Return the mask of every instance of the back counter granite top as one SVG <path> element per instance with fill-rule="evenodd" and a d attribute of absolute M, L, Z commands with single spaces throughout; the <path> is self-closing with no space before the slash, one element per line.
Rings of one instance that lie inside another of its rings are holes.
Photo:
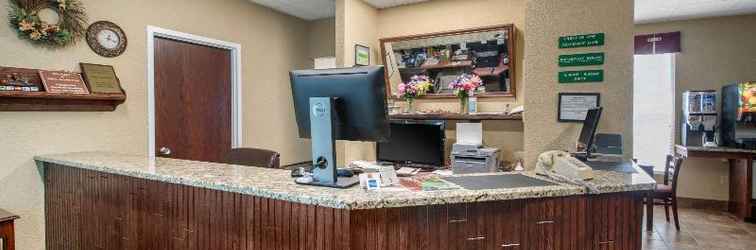
<path fill-rule="evenodd" d="M 366 209 L 491 201 L 569 196 L 575 195 L 640 191 L 655 189 L 655 181 L 640 169 L 634 173 L 624 173 L 609 171 L 594 170 L 594 179 L 585 183 L 592 188 L 553 181 L 558 185 L 518 188 L 511 188 L 480 190 L 461 189 L 432 191 L 367 191 L 357 186 L 346 189 L 338 189 L 299 185 L 294 183 L 288 170 L 263 168 L 163 158 L 150 159 L 148 156 L 107 152 L 82 152 L 73 153 L 35 156 L 36 161 L 52 167 L 71 167 L 100 172 L 170 183 L 244 194 L 299 203 L 343 209 Z M 528 176 L 548 180 L 529 172 L 524 172 Z"/>

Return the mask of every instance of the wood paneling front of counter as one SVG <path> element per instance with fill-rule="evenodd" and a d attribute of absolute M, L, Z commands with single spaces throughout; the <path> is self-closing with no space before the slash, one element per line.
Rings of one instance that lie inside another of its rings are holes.
<path fill-rule="evenodd" d="M 47 249 L 245 249 L 312 249 L 316 250 L 343 249 L 357 250 L 366 249 L 404 250 L 417 249 L 626 249 L 641 249 L 641 222 L 642 214 L 640 196 L 634 192 L 591 196 L 580 196 L 413 207 L 360 210 L 335 209 L 207 189 L 185 186 L 53 165 L 45 163 L 45 196 Z"/>

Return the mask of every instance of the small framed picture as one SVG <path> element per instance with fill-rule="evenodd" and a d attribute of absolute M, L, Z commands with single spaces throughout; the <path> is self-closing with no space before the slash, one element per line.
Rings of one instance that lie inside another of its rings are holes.
<path fill-rule="evenodd" d="M 370 48 L 367 46 L 356 44 L 355 47 L 355 65 L 360 66 L 368 66 L 370 63 Z"/>
<path fill-rule="evenodd" d="M 600 93 L 559 93 L 558 98 L 558 122 L 584 122 L 588 110 L 599 107 L 600 105 Z"/>

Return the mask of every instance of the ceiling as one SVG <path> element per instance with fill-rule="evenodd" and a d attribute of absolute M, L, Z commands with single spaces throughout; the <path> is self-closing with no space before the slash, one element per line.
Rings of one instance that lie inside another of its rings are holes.
<path fill-rule="evenodd" d="M 335 0 L 250 0 L 250 1 L 303 19 L 308 20 L 314 20 L 331 17 L 335 17 Z M 429 1 L 431 0 L 363 0 L 366 2 L 376 8 L 386 8 L 415 3 Z"/>
<path fill-rule="evenodd" d="M 284 13 L 307 20 L 315 20 L 335 16 L 335 0 L 250 0 L 250 1 L 261 5 L 266 6 Z"/>
<path fill-rule="evenodd" d="M 635 19 L 636 23 L 646 23 L 677 20 L 682 20 L 707 17 L 737 15 L 742 14 L 756 13 L 756 0 L 635 0 Z M 314 20 L 331 17 L 335 16 L 335 0 L 249 0 L 251 1 L 306 20 Z M 388 8 L 408 4 L 430 1 L 431 0 L 363 0 L 376 8 Z"/>
<path fill-rule="evenodd" d="M 697 18 L 721 16 L 727 16 L 743 14 L 756 13 L 756 0 L 635 0 L 635 23 L 648 23 L 666 21 L 694 19 Z"/>

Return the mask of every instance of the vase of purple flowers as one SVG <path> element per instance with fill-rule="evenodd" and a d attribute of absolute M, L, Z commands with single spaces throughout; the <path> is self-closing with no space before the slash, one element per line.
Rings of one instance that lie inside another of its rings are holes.
<path fill-rule="evenodd" d="M 399 83 L 398 88 L 397 96 L 405 100 L 407 104 L 405 111 L 405 113 L 415 113 L 414 104 L 415 99 L 424 95 L 431 89 L 433 85 L 429 77 L 424 75 L 416 75 L 411 77 L 407 83 Z"/>
<path fill-rule="evenodd" d="M 482 85 L 482 81 L 480 77 L 474 74 L 466 74 L 466 73 L 459 76 L 454 80 L 450 83 L 448 87 L 453 90 L 455 95 L 459 98 L 460 102 L 460 113 L 465 114 L 469 113 L 468 105 L 470 97 L 474 95 L 478 88 Z"/>

